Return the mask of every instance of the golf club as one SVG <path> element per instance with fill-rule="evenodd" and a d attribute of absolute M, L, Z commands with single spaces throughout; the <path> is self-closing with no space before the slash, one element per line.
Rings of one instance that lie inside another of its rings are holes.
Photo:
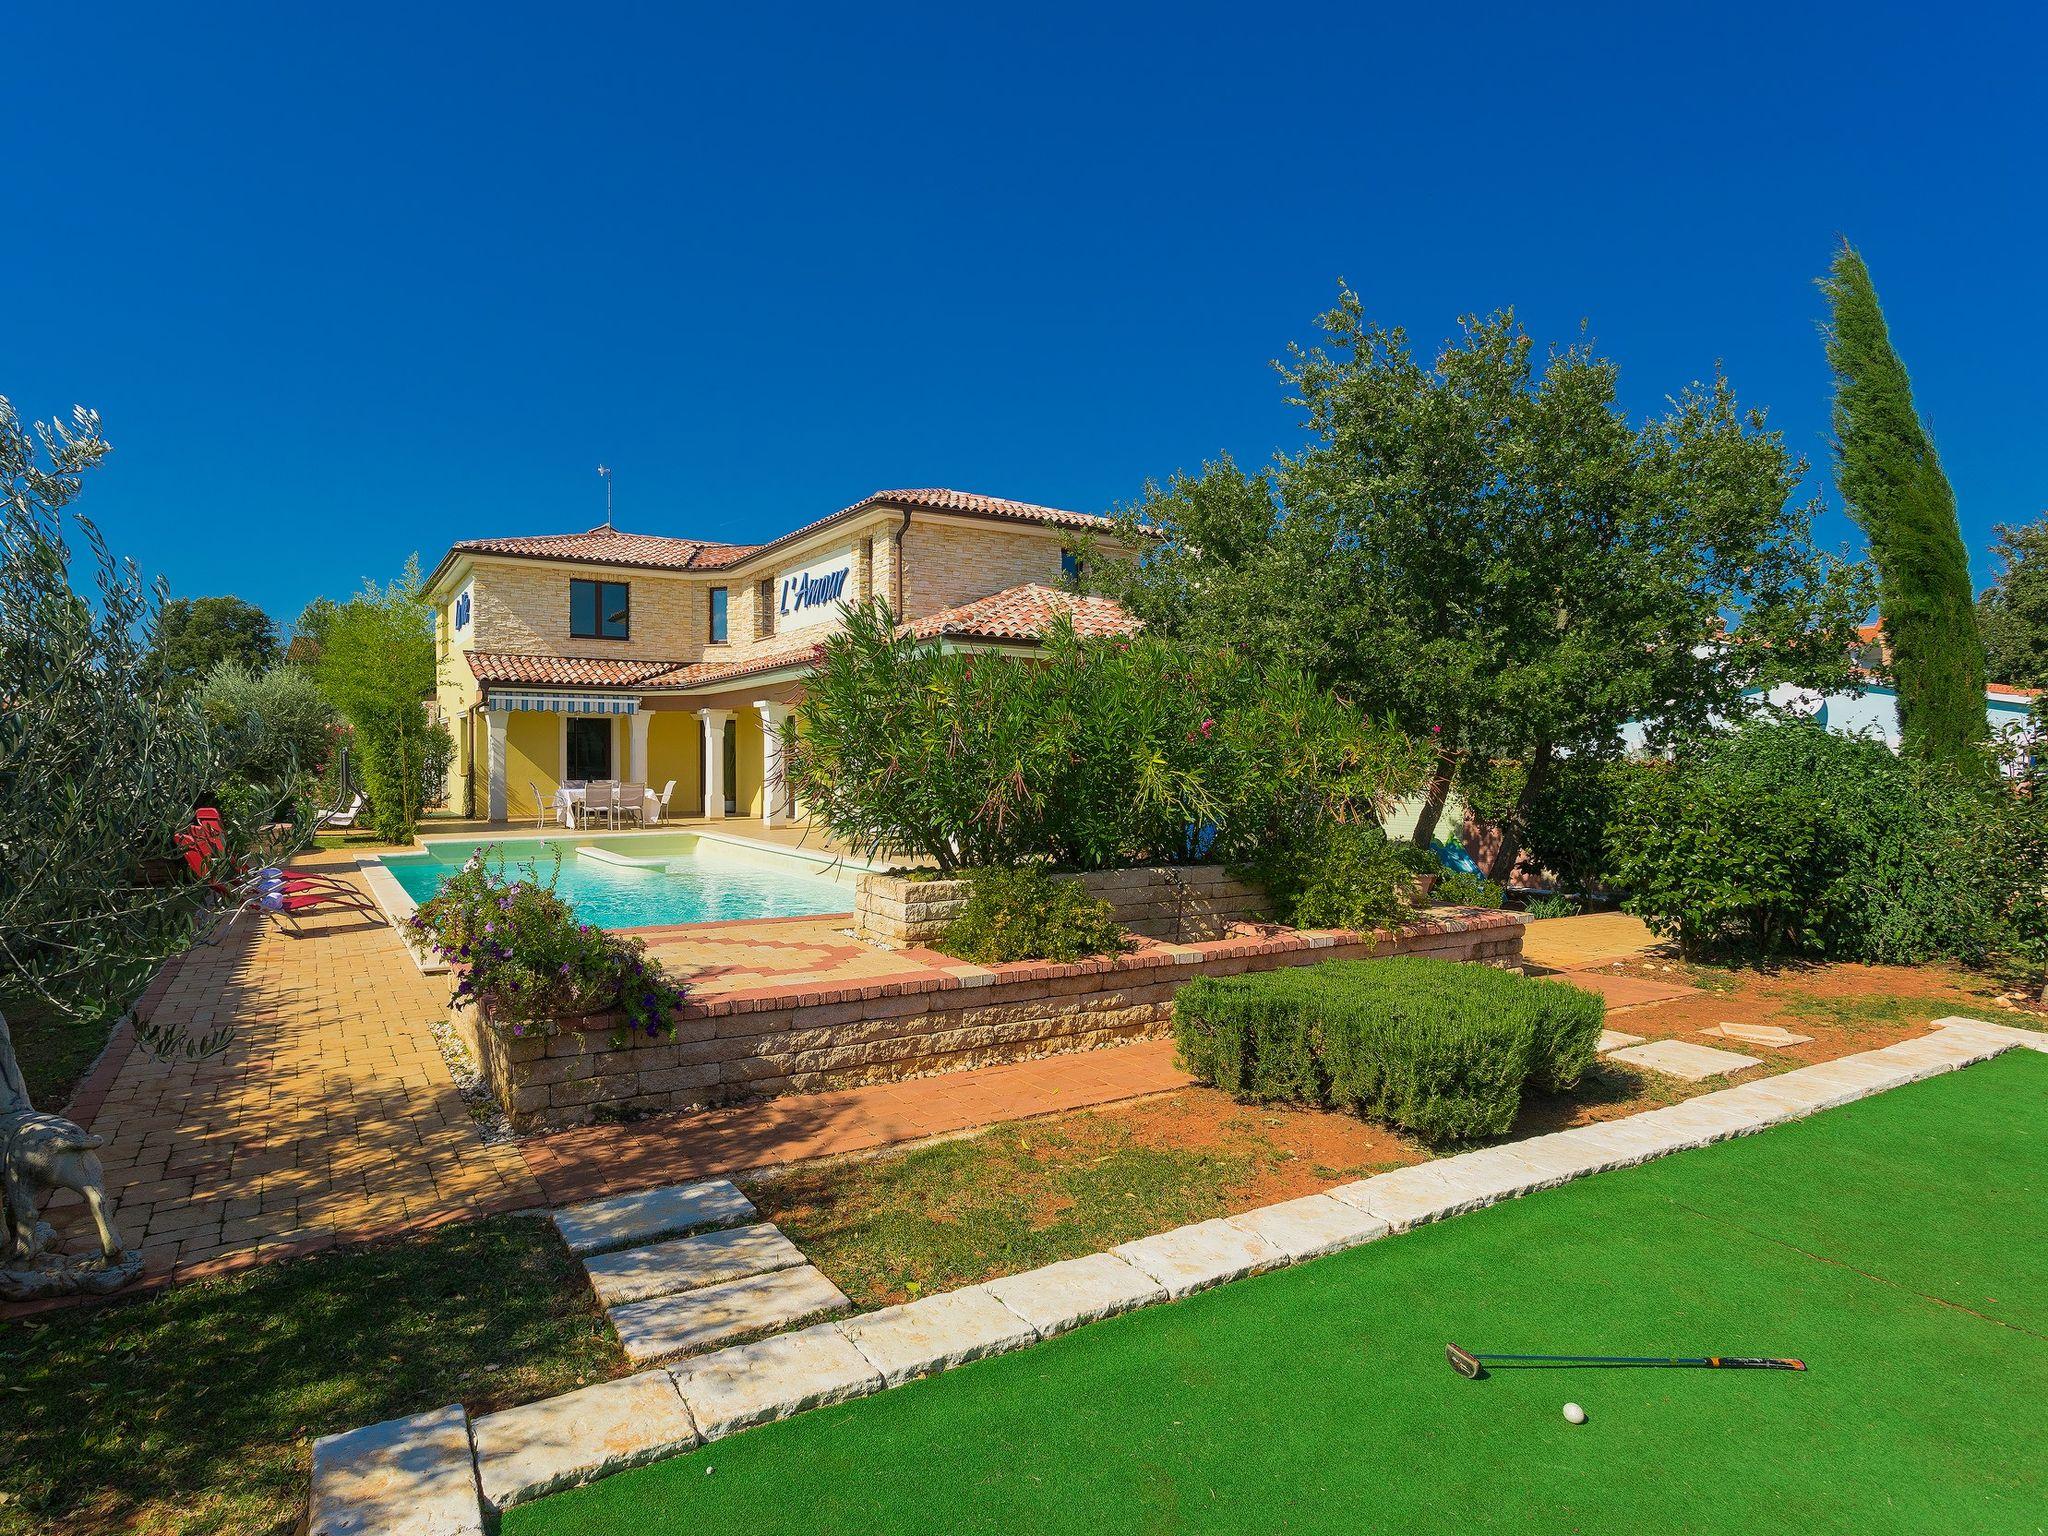
<path fill-rule="evenodd" d="M 1488 1364 L 1622 1367 L 1734 1369 L 1767 1369 L 1805 1371 L 1804 1361 L 1790 1358 L 1706 1356 L 1698 1357 L 1652 1357 L 1479 1353 L 1470 1352 L 1455 1344 L 1446 1344 L 1446 1360 L 1460 1374 L 1475 1381 L 1483 1375 Z"/>

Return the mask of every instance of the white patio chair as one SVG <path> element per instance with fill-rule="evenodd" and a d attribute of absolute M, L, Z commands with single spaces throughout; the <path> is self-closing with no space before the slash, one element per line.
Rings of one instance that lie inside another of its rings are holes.
<path fill-rule="evenodd" d="M 551 804 L 543 799 L 536 783 L 529 779 L 529 789 L 533 799 L 537 830 L 544 828 L 551 808 Z"/>
<path fill-rule="evenodd" d="M 649 791 L 644 784 L 622 782 L 618 788 L 617 813 L 620 819 L 630 817 L 636 824 L 644 826 L 647 822 Z"/>
<path fill-rule="evenodd" d="M 663 787 L 658 796 L 654 796 L 650 815 L 647 819 L 654 824 L 660 824 L 667 819 L 670 799 L 676 787 L 676 780 L 670 779 Z"/>
<path fill-rule="evenodd" d="M 587 827 L 601 816 L 609 826 L 616 827 L 619 802 L 619 791 L 616 783 L 608 781 L 591 783 L 585 790 L 582 823 Z"/>

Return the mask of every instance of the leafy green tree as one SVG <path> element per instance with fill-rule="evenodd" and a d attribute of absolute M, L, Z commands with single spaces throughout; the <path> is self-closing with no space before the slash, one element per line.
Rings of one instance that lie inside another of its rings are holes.
<path fill-rule="evenodd" d="M 2033 688 L 2048 686 L 2048 517 L 2020 528 L 1998 525 L 1995 548 L 2002 566 L 1992 586 L 1979 599 L 1976 611 L 1977 624 L 1986 648 L 1988 677 L 1994 682 Z"/>
<path fill-rule="evenodd" d="M 1633 426 L 1616 403 L 1617 366 L 1581 344 L 1538 361 L 1510 311 L 1467 321 L 1429 364 L 1412 355 L 1405 332 L 1373 325 L 1350 289 L 1320 321 L 1324 344 L 1292 351 L 1280 370 L 1311 434 L 1309 444 L 1256 477 L 1225 460 L 1157 487 L 1123 514 L 1130 535 L 1149 524 L 1159 536 L 1135 564 L 1099 563 L 1095 578 L 1159 631 L 1243 648 L 1255 657 L 1302 667 L 1373 715 L 1388 717 L 1437 749 L 1434 775 L 1416 841 L 1428 841 L 1461 763 L 1476 755 L 1518 759 L 1527 769 L 1493 870 L 1509 870 L 1519 849 L 1519 822 L 1561 752 L 1607 750 L 1626 721 L 1642 719 L 1675 738 L 1742 711 L 1745 691 L 1784 681 L 1846 686 L 1854 621 L 1869 598 L 1860 569 L 1815 552 L 1809 534 L 1818 503 L 1794 496 L 1806 468 L 1721 379 L 1683 391 L 1663 415 Z"/>
<path fill-rule="evenodd" d="M 1851 514 L 1865 532 L 1879 576 L 1879 602 L 1898 702 L 1903 751 L 1920 758 L 1958 763 L 1974 759 L 1987 735 L 1984 646 L 1977 630 L 1967 558 L 1950 486 L 1915 406 L 1907 373 L 1894 348 L 1866 264 L 1845 241 L 1821 285 L 1832 307 L 1825 352 L 1836 379 L 1833 415 L 1838 484 Z"/>
<path fill-rule="evenodd" d="M 270 786 L 301 784 L 323 771 L 333 746 L 336 712 L 316 680 L 303 669 L 280 664 L 260 673 L 233 659 L 224 659 L 206 674 L 195 693 L 195 700 L 212 733 L 224 775 L 246 784 Z"/>
<path fill-rule="evenodd" d="M 167 600 L 157 621 L 155 653 L 166 674 L 181 684 L 195 684 L 223 660 L 232 660 L 254 671 L 262 671 L 278 659 L 280 653 L 276 625 L 263 610 L 233 595 Z"/>
<path fill-rule="evenodd" d="M 219 769 L 203 721 L 155 662 L 155 642 L 163 591 L 113 559 L 90 522 L 75 519 L 95 580 L 90 598 L 74 588 L 65 510 L 108 451 L 96 413 L 77 407 L 69 425 L 51 420 L 26 430 L 10 402 L 0 396 L 0 702 L 0 1024 L 0 1111 L 26 1107 L 28 1090 L 14 1048 L 3 1003 L 30 1005 L 29 1018 L 108 1019 L 126 1009 L 156 967 L 191 943 L 198 910 L 195 884 L 180 877 L 177 839 Z"/>
<path fill-rule="evenodd" d="M 352 727 L 374 828 L 390 842 L 410 843 L 423 810 L 439 796 L 454 747 L 446 727 L 429 720 L 425 705 L 437 685 L 431 608 L 424 599 L 416 556 L 395 581 L 383 586 L 368 580 L 360 593 L 328 615 L 313 673 L 323 690 Z"/>
<path fill-rule="evenodd" d="M 285 650 L 285 659 L 293 665 L 311 669 L 316 665 L 327 631 L 340 607 L 332 599 L 322 596 L 313 599 L 305 606 L 293 624 Z"/>

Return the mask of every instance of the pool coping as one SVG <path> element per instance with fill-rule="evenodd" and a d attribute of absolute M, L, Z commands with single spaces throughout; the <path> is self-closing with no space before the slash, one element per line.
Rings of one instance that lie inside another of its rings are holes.
<path fill-rule="evenodd" d="M 1907 1040 L 1631 1115 L 1442 1158 L 1218 1220 L 1201 1222 L 1024 1273 L 689 1358 L 674 1365 L 473 1419 L 461 1403 L 315 1441 L 308 1536 L 375 1527 L 393 1536 L 426 1535 L 428 1514 L 447 1518 L 448 1500 L 430 1512 L 411 1491 L 466 1486 L 456 1525 L 435 1524 L 433 1530 L 484 1532 L 500 1510 L 692 1449 L 729 1433 L 900 1384 L 1044 1339 L 1116 1310 L 1067 1307 L 1110 1265 L 1126 1270 L 1132 1307 L 1143 1307 L 1408 1231 L 1419 1225 L 1604 1172 L 1789 1122 L 2023 1048 L 2048 1054 L 2048 1033 L 1952 1015 Z M 861 1328 L 881 1318 L 930 1317 L 968 1291 L 997 1301 L 1026 1325 L 1014 1341 L 940 1355 L 929 1369 L 909 1375 L 869 1356 Z M 495 1503 L 485 1499 L 477 1430 L 484 1429 L 494 1458 L 543 1449 L 531 1439 L 544 1425 L 551 1475 Z M 657 1397 L 673 1428 L 643 1454 L 620 1457 L 613 1448 L 637 1421 L 599 1406 L 621 1395 L 602 1391 L 626 1381 Z M 730 1398 L 734 1383 L 758 1380 L 766 1392 L 726 1429 L 689 1401 L 699 1384 Z M 1002 1299 L 1023 1287 L 1060 1303 L 1061 1323 L 1035 1326 Z M 347 1497 L 352 1485 L 378 1490 L 374 1508 L 367 1510 Z M 581 1433 L 582 1444 L 561 1443 L 564 1417 Z M 548 1411 L 573 1396 L 587 1412 Z M 465 1432 L 460 1444 L 448 1430 L 458 1415 Z M 1083 1283 L 1075 1266 L 1094 1266 Z"/>

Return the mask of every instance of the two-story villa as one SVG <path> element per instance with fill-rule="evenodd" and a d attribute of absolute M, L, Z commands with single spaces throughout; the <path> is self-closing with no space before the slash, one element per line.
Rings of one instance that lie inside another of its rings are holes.
<path fill-rule="evenodd" d="M 436 609 L 439 712 L 456 739 L 449 804 L 498 821 L 544 815 L 562 781 L 617 778 L 659 787 L 674 780 L 669 816 L 752 816 L 772 825 L 790 814 L 779 787 L 781 729 L 825 638 L 840 626 L 847 606 L 880 598 L 912 632 L 943 644 L 982 649 L 1029 648 L 1065 613 L 1084 635 L 1128 632 L 1136 625 L 1115 602 L 1068 591 L 1078 541 L 1114 534 L 1107 518 L 943 489 L 884 491 L 764 544 L 740 545 L 603 528 L 573 534 L 465 540 L 453 546 L 429 578 L 427 594 Z"/>

